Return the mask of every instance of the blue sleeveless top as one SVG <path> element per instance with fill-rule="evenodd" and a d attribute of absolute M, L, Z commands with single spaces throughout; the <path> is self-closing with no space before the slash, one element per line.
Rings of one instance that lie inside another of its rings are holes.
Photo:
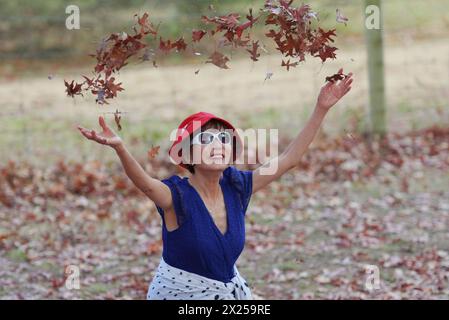
<path fill-rule="evenodd" d="M 163 208 L 156 206 L 158 211 L 162 218 L 163 259 L 170 265 L 209 278 L 224 282 L 230 282 L 234 275 L 233 266 L 244 248 L 245 236 L 245 216 L 252 192 L 252 171 L 242 171 L 230 166 L 224 170 L 219 182 L 223 193 L 227 217 L 227 229 L 225 234 L 221 233 L 196 189 L 190 183 L 187 177 L 182 178 L 176 175 L 162 181 L 170 188 L 172 196 L 174 209 L 179 227 L 172 231 L 168 231 L 165 224 Z"/>

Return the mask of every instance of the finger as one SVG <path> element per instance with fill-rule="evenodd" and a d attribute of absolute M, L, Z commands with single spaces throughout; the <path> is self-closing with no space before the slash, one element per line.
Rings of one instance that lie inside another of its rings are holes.
<path fill-rule="evenodd" d="M 97 141 L 98 141 L 99 137 L 96 131 L 92 129 L 91 132 L 92 138 Z"/>
<path fill-rule="evenodd" d="M 338 72 L 338 73 L 342 73 L 343 72 L 343 68 L 340 68 Z"/>
<path fill-rule="evenodd" d="M 88 129 L 83 127 L 79 125 L 76 127 L 80 130 L 84 130 L 89 131 Z"/>
<path fill-rule="evenodd" d="M 98 141 L 100 138 L 101 140 L 101 138 L 98 133 L 94 130 L 92 128 L 91 133 L 91 134 L 94 140 Z"/>
<path fill-rule="evenodd" d="M 92 136 L 89 131 L 82 129 L 80 129 L 80 131 L 83 135 L 84 136 L 88 139 L 92 140 Z"/>
<path fill-rule="evenodd" d="M 353 79 L 351 79 L 346 82 L 344 84 L 347 88 L 349 86 L 353 83 Z"/>
<path fill-rule="evenodd" d="M 83 127 L 79 126 L 77 127 L 80 132 L 91 132 L 89 130 Z"/>
<path fill-rule="evenodd" d="M 348 87 L 345 91 L 344 94 L 345 95 L 350 91 L 352 87 Z"/>
<path fill-rule="evenodd" d="M 353 79 L 351 79 L 347 81 L 342 81 L 340 84 L 340 88 L 346 89 L 353 81 Z"/>
<path fill-rule="evenodd" d="M 323 89 L 327 89 L 331 87 L 334 83 L 333 81 L 330 81 L 328 82 L 324 85 Z"/>
<path fill-rule="evenodd" d="M 349 82 L 347 81 L 353 80 L 352 75 L 353 74 L 349 74 L 344 80 L 344 82 Z"/>
<path fill-rule="evenodd" d="M 99 116 L 99 124 L 103 130 L 106 130 L 104 131 L 108 130 L 108 126 L 106 124 L 103 116 Z"/>

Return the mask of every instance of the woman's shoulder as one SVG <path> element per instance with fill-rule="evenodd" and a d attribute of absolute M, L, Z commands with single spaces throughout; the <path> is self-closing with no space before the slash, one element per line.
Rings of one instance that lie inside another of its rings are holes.
<path fill-rule="evenodd" d="M 249 170 L 240 170 L 233 166 L 228 166 L 223 173 L 223 177 L 237 194 L 240 200 L 241 206 L 244 213 L 245 213 L 249 203 L 252 193 L 252 186 L 253 182 L 252 180 L 253 176 L 253 172 Z"/>
<path fill-rule="evenodd" d="M 240 170 L 237 168 L 233 166 L 229 166 L 229 167 L 225 169 L 223 173 L 223 177 L 232 185 L 236 187 L 241 191 L 242 191 L 247 188 L 252 182 L 252 171 L 246 170 Z"/>
<path fill-rule="evenodd" d="M 242 177 L 243 175 L 247 175 L 252 174 L 252 171 L 250 170 L 241 170 L 237 168 L 234 166 L 230 165 L 223 171 L 223 175 L 227 177 Z"/>
<path fill-rule="evenodd" d="M 186 178 L 187 177 L 182 177 L 178 175 L 175 174 L 161 180 L 163 182 L 167 184 L 179 184 L 183 182 Z"/>
<path fill-rule="evenodd" d="M 186 191 L 185 185 L 186 178 L 179 176 L 175 174 L 166 178 L 160 181 L 168 186 L 171 192 L 172 200 L 175 211 L 176 216 L 178 220 L 177 221 L 179 226 L 182 225 L 187 218 L 187 214 L 185 202 L 188 201 L 188 197 L 185 197 L 184 195 Z M 160 214 L 163 215 L 163 211 L 161 208 L 157 207 Z"/>
<path fill-rule="evenodd" d="M 187 182 L 187 177 L 183 177 L 175 174 L 173 175 L 161 180 L 161 182 L 167 185 L 172 191 L 177 193 L 181 195 L 186 191 L 187 185 L 186 180 Z"/>

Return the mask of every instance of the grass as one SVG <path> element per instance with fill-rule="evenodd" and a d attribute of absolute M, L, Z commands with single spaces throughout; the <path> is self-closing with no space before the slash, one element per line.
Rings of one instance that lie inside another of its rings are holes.
<path fill-rule="evenodd" d="M 14 249 L 7 252 L 6 257 L 10 259 L 12 261 L 18 263 L 22 262 L 26 262 L 28 259 L 26 253 L 19 249 Z"/>

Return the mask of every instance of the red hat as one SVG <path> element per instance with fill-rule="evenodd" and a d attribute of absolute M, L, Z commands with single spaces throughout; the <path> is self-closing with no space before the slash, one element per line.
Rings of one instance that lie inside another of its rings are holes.
<path fill-rule="evenodd" d="M 232 124 L 225 120 L 210 113 L 204 112 L 199 112 L 189 116 L 181 122 L 176 133 L 176 137 L 168 152 L 171 159 L 182 167 L 187 169 L 187 166 L 181 162 L 182 152 L 182 148 L 179 147 L 178 154 L 174 154 L 175 152 L 174 147 L 181 143 L 183 141 L 189 138 L 192 133 L 200 129 L 207 123 L 211 120 L 217 120 L 223 123 L 226 128 L 234 130 L 234 134 L 235 138 L 233 148 L 233 160 L 235 161 L 238 155 L 242 149 L 242 142 L 236 130 Z"/>

